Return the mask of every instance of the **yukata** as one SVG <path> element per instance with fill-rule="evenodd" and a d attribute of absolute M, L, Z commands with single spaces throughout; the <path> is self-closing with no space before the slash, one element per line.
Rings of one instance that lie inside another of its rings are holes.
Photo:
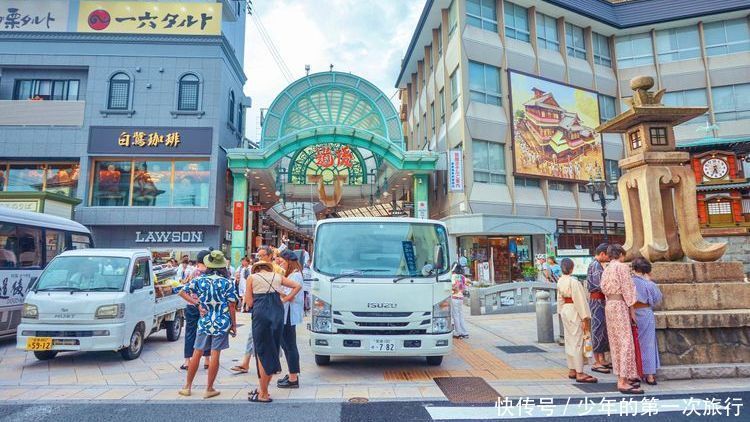
<path fill-rule="evenodd" d="M 612 260 L 602 274 L 601 290 L 607 297 L 605 308 L 605 314 L 611 358 L 613 366 L 613 372 L 617 377 L 632 379 L 639 378 L 636 361 L 634 340 L 633 339 L 629 309 L 636 301 L 636 295 L 635 286 L 631 277 L 629 265 L 616 260 Z"/>
<path fill-rule="evenodd" d="M 642 358 L 642 366 L 644 374 L 654 375 L 660 366 L 658 348 L 655 327 L 655 317 L 652 307 L 660 303 L 662 299 L 662 293 L 656 284 L 652 281 L 637 275 L 633 275 L 632 278 L 635 285 L 637 303 L 635 313 L 635 318 L 638 328 L 639 342 Z"/>
<path fill-rule="evenodd" d="M 574 370 L 578 373 L 582 373 L 584 364 L 589 360 L 584 355 L 584 337 L 583 320 L 591 317 L 588 303 L 586 290 L 577 279 L 569 275 L 563 275 L 558 281 L 557 292 L 558 290 L 558 301 L 557 308 L 564 326 L 564 332 L 565 350 L 568 368 Z"/>
<path fill-rule="evenodd" d="M 587 273 L 587 286 L 589 294 L 588 302 L 591 313 L 591 332 L 593 351 L 595 353 L 605 353 L 609 351 L 609 346 L 605 316 L 605 299 L 592 299 L 591 295 L 603 294 L 601 290 L 601 279 L 604 268 L 599 261 L 595 260 L 589 266 Z"/>

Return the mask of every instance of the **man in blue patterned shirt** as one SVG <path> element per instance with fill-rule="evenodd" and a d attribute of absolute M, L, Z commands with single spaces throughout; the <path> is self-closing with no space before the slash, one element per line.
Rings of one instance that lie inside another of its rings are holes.
<path fill-rule="evenodd" d="M 186 385 L 178 394 L 185 396 L 190 396 L 193 382 L 204 350 L 211 349 L 207 387 L 203 398 L 210 398 L 221 394 L 213 387 L 218 371 L 221 350 L 229 348 L 228 335 L 236 336 L 236 318 L 235 314 L 238 297 L 234 283 L 229 280 L 226 270 L 226 260 L 222 252 L 214 250 L 204 257 L 203 263 L 207 268 L 205 273 L 189 282 L 180 292 L 180 296 L 189 303 L 200 307 L 202 316 L 198 322 L 198 326 L 193 355 L 189 363 Z"/>

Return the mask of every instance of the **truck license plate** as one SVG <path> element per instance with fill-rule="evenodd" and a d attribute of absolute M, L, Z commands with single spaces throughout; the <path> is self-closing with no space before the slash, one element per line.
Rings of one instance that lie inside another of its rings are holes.
<path fill-rule="evenodd" d="M 46 337 L 29 337 L 27 341 L 26 349 L 32 351 L 46 351 L 52 349 L 52 338 Z"/>
<path fill-rule="evenodd" d="M 370 346 L 369 350 L 372 352 L 392 352 L 396 350 L 396 345 L 393 340 L 385 339 L 372 339 L 370 342 Z"/>

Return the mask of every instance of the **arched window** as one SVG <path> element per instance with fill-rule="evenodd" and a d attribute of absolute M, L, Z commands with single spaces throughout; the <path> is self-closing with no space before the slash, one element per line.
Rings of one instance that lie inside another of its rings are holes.
<path fill-rule="evenodd" d="M 113 110 L 129 110 L 130 90 L 131 79 L 126 73 L 120 72 L 111 76 L 109 83 L 109 87 L 107 108 Z"/>
<path fill-rule="evenodd" d="M 178 111 L 197 111 L 199 108 L 199 98 L 200 80 L 195 74 L 189 73 L 184 75 L 179 79 L 178 100 Z"/>
<path fill-rule="evenodd" d="M 244 108 L 242 104 L 238 104 L 237 107 L 237 125 L 238 133 L 239 131 L 242 135 L 243 128 L 244 118 Z"/>
<path fill-rule="evenodd" d="M 229 95 L 228 116 L 228 120 L 230 124 L 234 124 L 235 101 L 235 96 L 233 91 L 230 91 Z"/>

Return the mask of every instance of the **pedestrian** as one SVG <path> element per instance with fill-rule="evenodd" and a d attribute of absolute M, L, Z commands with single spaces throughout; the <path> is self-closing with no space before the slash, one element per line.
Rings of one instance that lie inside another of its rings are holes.
<path fill-rule="evenodd" d="M 267 262 L 271 264 L 275 273 L 283 276 L 285 274 L 285 270 L 279 266 L 274 261 L 274 249 L 268 246 L 263 246 L 259 248 L 257 253 L 258 261 Z"/>
<path fill-rule="evenodd" d="M 312 286 L 311 281 L 312 276 L 311 273 L 311 258 L 306 246 L 302 244 L 301 248 L 300 259 L 303 269 L 302 271 L 303 275 L 303 284 L 304 304 L 304 308 L 305 312 L 310 311 L 310 291 Z"/>
<path fill-rule="evenodd" d="M 636 301 L 636 293 L 629 266 L 624 263 L 625 251 L 620 244 L 611 244 L 608 248 L 609 263 L 602 274 L 601 288 L 606 297 L 605 314 L 613 373 L 618 377 L 617 387 L 619 392 L 626 394 L 644 394 L 637 381 L 638 375 L 634 342 L 631 325 L 634 319 L 632 306 Z"/>
<path fill-rule="evenodd" d="M 547 261 L 543 266 L 543 270 L 545 277 L 548 282 L 555 283 L 557 282 L 562 273 L 560 265 L 556 261 L 553 255 L 548 256 Z"/>
<path fill-rule="evenodd" d="M 458 261 L 454 266 L 451 277 L 452 286 L 451 307 L 451 317 L 453 321 L 454 329 L 453 338 L 468 338 L 469 336 L 465 323 L 463 312 L 464 291 L 468 283 L 467 279 L 464 274 L 464 268 Z"/>
<path fill-rule="evenodd" d="M 299 388 L 300 358 L 296 340 L 296 326 L 302 324 L 304 315 L 304 294 L 296 294 L 293 299 L 284 302 L 284 322 L 281 346 L 288 366 L 289 374 L 277 381 L 277 388 Z M 291 249 L 287 249 L 282 252 L 281 257 L 284 261 L 282 265 L 286 270 L 285 277 L 302 286 L 303 281 L 302 268 L 295 253 Z M 284 296 L 291 294 L 292 289 L 288 287 L 283 287 Z"/>
<path fill-rule="evenodd" d="M 655 374 L 660 365 L 653 307 L 662 302 L 662 294 L 658 286 L 650 279 L 650 275 L 652 267 L 650 262 L 644 258 L 637 258 L 632 262 L 633 278 L 636 291 L 635 318 L 638 329 L 638 337 L 642 360 L 644 380 L 648 385 L 657 385 Z"/>
<path fill-rule="evenodd" d="M 275 272 L 271 263 L 263 261 L 253 265 L 247 288 L 245 302 L 252 310 L 252 334 L 254 342 L 257 373 L 259 378 L 259 388 L 249 394 L 248 401 L 269 403 L 273 401 L 268 393 L 268 387 L 273 375 L 279 373 L 281 369 L 279 352 L 283 333 L 284 317 L 283 302 L 292 301 L 301 289 L 299 284 Z M 287 296 L 281 290 L 282 286 L 293 289 Z"/>
<path fill-rule="evenodd" d="M 238 308 L 239 312 L 244 312 L 244 304 L 243 299 L 245 294 L 246 286 L 246 281 L 250 274 L 250 258 L 246 256 L 241 259 L 241 265 L 237 269 L 234 274 L 234 280 L 237 287 L 239 298 Z"/>
<path fill-rule="evenodd" d="M 606 353 L 609 352 L 609 346 L 605 314 L 605 296 L 601 290 L 601 278 L 604 268 L 608 261 L 607 250 L 609 244 L 603 242 L 595 250 L 595 254 L 594 259 L 588 268 L 587 275 L 587 287 L 589 294 L 588 302 L 591 313 L 591 338 L 595 363 L 591 367 L 592 371 L 605 374 L 611 373 L 612 364 L 606 361 Z"/>
<path fill-rule="evenodd" d="M 236 320 L 235 309 L 237 301 L 237 293 L 234 285 L 228 277 L 226 259 L 221 251 L 214 250 L 203 258 L 203 263 L 207 269 L 204 274 L 190 281 L 184 290 L 179 293 L 181 297 L 194 305 L 200 305 L 205 311 L 198 324 L 198 332 L 195 342 L 195 350 L 189 366 L 186 384 L 178 393 L 183 396 L 190 396 L 193 383 L 203 351 L 209 349 L 211 353 L 206 390 L 203 396 L 206 399 L 217 396 L 221 393 L 213 388 L 218 371 L 221 351 L 229 347 L 228 336 L 236 336 Z M 197 302 L 189 293 L 195 294 L 198 298 Z"/>
<path fill-rule="evenodd" d="M 185 322 L 184 357 L 185 361 L 180 367 L 181 370 L 188 370 L 191 359 L 194 353 L 194 346 L 197 334 L 198 326 L 198 322 L 201 316 L 199 308 L 192 304 L 199 300 L 198 296 L 192 293 L 187 293 L 192 296 L 185 309 Z M 197 258 L 202 262 L 194 268 L 181 265 L 179 271 L 183 268 L 183 276 L 180 281 L 186 286 L 192 279 L 202 276 L 206 272 L 206 268 L 202 261 L 207 256 L 210 254 L 211 250 L 203 250 L 198 253 Z M 204 369 L 209 369 L 209 364 L 210 350 L 204 350 Z M 187 262 L 187 257 L 183 257 L 183 263 Z"/>
<path fill-rule="evenodd" d="M 579 383 L 598 383 L 597 379 L 583 372 L 584 364 L 589 362 L 585 355 L 584 346 L 586 341 L 591 339 L 591 314 L 587 298 L 586 290 L 582 285 L 572 274 L 574 267 L 574 262 L 567 257 L 561 260 L 561 268 L 562 274 L 558 281 L 557 291 L 558 295 L 558 310 L 564 327 L 565 337 L 564 335 L 566 357 L 569 371 L 568 378 L 574 379 Z"/>
<path fill-rule="evenodd" d="M 194 269 L 194 268 L 189 265 L 189 260 L 188 256 L 183 256 L 181 259 L 181 263 L 177 267 L 175 276 L 179 281 L 183 281 L 188 278 Z"/>

